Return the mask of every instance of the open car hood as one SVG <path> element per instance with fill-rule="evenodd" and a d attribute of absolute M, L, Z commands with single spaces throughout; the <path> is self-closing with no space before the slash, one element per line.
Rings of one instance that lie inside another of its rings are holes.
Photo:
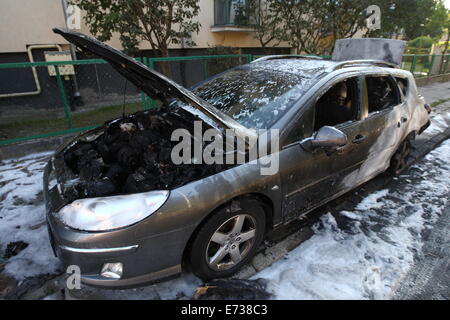
<path fill-rule="evenodd" d="M 186 110 L 198 116 L 203 120 L 211 124 L 218 129 L 233 129 L 236 135 L 245 140 L 245 136 L 256 137 L 256 132 L 241 125 L 236 121 L 207 102 L 180 85 L 156 71 L 149 68 L 142 63 L 137 61 L 118 50 L 94 38 L 81 33 L 61 28 L 54 28 L 53 31 L 83 50 L 94 54 L 102 58 L 112 65 L 114 69 L 122 75 L 150 97 L 165 102 L 175 98 L 185 102 L 197 110 L 186 108 Z"/>

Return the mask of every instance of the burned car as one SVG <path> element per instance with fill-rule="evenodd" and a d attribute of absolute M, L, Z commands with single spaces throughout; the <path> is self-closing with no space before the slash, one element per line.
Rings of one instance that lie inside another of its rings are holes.
<path fill-rule="evenodd" d="M 428 107 L 418 94 L 413 75 L 385 61 L 371 60 L 336 61 L 300 56 L 268 56 L 229 70 L 208 79 L 188 90 L 155 71 L 95 39 L 75 32 L 55 28 L 55 31 L 80 48 L 103 58 L 128 80 L 152 98 L 161 101 L 159 109 L 143 111 L 121 117 L 80 135 L 59 148 L 46 166 L 44 180 L 48 227 L 53 250 L 66 265 L 79 265 L 84 283 L 96 286 L 127 287 L 156 281 L 177 275 L 185 268 L 204 280 L 231 276 L 253 256 L 268 232 L 301 216 L 388 170 L 396 175 L 404 169 L 412 139 L 428 126 Z M 192 143 L 209 144 L 204 141 L 195 141 L 195 126 L 199 120 L 203 125 L 202 132 L 211 128 L 224 135 L 230 129 L 235 135 L 229 142 L 234 157 L 240 149 L 236 145 L 243 145 L 244 163 L 237 164 L 189 162 L 175 165 L 171 157 L 176 142 L 172 141 L 172 132 L 180 128 L 192 136 Z M 251 147 L 248 137 L 258 138 L 261 129 L 275 130 L 279 135 L 269 137 L 264 143 L 272 148 L 262 158 L 275 156 L 279 163 L 274 174 L 262 174 L 263 161 L 251 161 L 247 154 Z"/>

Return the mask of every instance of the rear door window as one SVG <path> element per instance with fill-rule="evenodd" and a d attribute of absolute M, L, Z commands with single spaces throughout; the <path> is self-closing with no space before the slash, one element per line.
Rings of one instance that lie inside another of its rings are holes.
<path fill-rule="evenodd" d="M 396 77 L 395 79 L 397 82 L 398 86 L 400 90 L 403 94 L 405 96 L 406 96 L 409 88 L 409 84 L 408 79 Z"/>
<path fill-rule="evenodd" d="M 369 108 L 368 112 L 369 114 L 391 108 L 401 103 L 398 87 L 394 82 L 389 76 L 370 76 L 366 78 L 368 97 Z"/>

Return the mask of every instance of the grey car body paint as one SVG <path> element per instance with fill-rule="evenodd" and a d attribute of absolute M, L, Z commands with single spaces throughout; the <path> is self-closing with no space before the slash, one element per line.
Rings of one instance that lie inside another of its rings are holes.
<path fill-rule="evenodd" d="M 77 264 L 81 267 L 84 282 L 92 285 L 114 287 L 127 287 L 152 282 L 172 276 L 180 272 L 183 256 L 189 240 L 203 220 L 219 207 L 243 196 L 256 195 L 271 203 L 272 218 L 271 225 L 275 227 L 292 220 L 335 198 L 370 179 L 387 168 L 390 158 L 401 141 L 412 132 L 419 132 L 428 122 L 428 114 L 423 106 L 424 101 L 418 94 L 414 79 L 409 72 L 397 69 L 363 65 L 343 68 L 333 71 L 333 61 L 308 60 L 308 64 L 320 66 L 314 83 L 272 127 L 280 129 L 280 170 L 276 175 L 262 176 L 258 163 L 245 163 L 171 190 L 169 198 L 159 210 L 142 221 L 121 229 L 101 232 L 88 232 L 71 229 L 56 218 L 54 213 L 65 204 L 56 185 L 49 189 L 48 182 L 54 168 L 52 162 L 47 165 L 44 175 L 44 188 L 50 237 L 54 250 L 65 264 Z M 302 141 L 312 135 L 313 107 L 318 98 L 335 83 L 351 77 L 357 77 L 360 90 L 361 109 L 357 121 L 336 126 L 348 135 L 361 129 L 368 136 L 367 145 L 352 145 L 353 136 L 348 136 L 349 142 L 340 153 L 327 154 L 323 151 L 311 152 L 304 150 L 301 146 Z M 401 105 L 373 115 L 367 115 L 367 95 L 364 75 L 403 77 L 409 81 L 409 90 Z M 99 272 L 104 262 L 121 262 L 125 265 L 122 279 L 116 280 L 100 277 Z M 120 253 L 108 251 L 94 254 L 64 250 L 65 247 L 83 249 L 108 248 L 118 248 L 132 246 L 136 249 Z M 303 121 L 308 129 L 304 136 L 291 139 L 299 122 Z M 74 139 L 83 139 L 99 131 L 93 130 Z M 291 59 L 281 59 L 286 65 L 293 64 Z M 402 117 L 407 117 L 408 121 L 397 126 Z M 262 62 L 270 66 L 271 60 Z M 61 147 L 58 152 L 65 149 Z"/>

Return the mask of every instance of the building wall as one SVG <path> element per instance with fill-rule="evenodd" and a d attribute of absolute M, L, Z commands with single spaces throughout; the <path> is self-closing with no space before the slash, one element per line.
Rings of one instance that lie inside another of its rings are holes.
<path fill-rule="evenodd" d="M 34 44 L 68 44 L 65 40 L 51 31 L 53 27 L 65 27 L 62 5 L 60 0 L 0 0 L 0 31 L 0 53 L 13 53 L 26 52 L 28 46 Z M 199 0 L 200 12 L 195 19 L 201 23 L 201 29 L 199 33 L 192 35 L 192 39 L 196 44 L 195 48 L 206 48 L 218 45 L 245 48 L 255 48 L 260 47 L 259 43 L 253 36 L 252 32 L 212 32 L 211 27 L 214 23 L 214 0 Z M 108 43 L 117 48 L 121 49 L 120 39 L 116 33 Z M 81 32 L 90 34 L 89 29 L 82 19 Z M 140 47 L 143 51 L 151 49 L 149 42 L 143 42 Z M 177 49 L 181 46 L 170 44 L 170 49 Z M 286 43 L 280 47 L 289 47 Z"/>
<path fill-rule="evenodd" d="M 59 44 L 66 50 L 69 44 L 60 36 L 53 33 L 52 28 L 65 26 L 63 11 L 61 0 L 0 0 L 0 58 L 0 63 L 19 62 L 30 61 L 26 49 L 31 45 L 40 45 Z M 200 13 L 196 18 L 202 25 L 200 33 L 193 35 L 193 41 L 197 42 L 195 47 L 182 49 L 178 46 L 172 45 L 169 54 L 173 56 L 185 56 L 206 55 L 210 54 L 206 48 L 218 45 L 240 47 L 243 54 L 263 54 L 258 42 L 249 32 L 223 32 L 215 33 L 211 32 L 211 27 L 214 23 L 214 0 L 200 0 Z M 123 78 L 117 75 L 110 65 L 105 64 L 96 66 L 91 65 L 83 66 L 76 66 L 77 82 L 85 104 L 90 105 L 109 98 L 113 99 L 117 93 L 122 93 L 124 84 Z M 30 95 L 12 98 L 1 97 L 0 102 L 0 110 L 16 110 L 15 105 L 21 108 L 44 109 L 61 109 L 62 105 L 57 87 L 56 78 L 48 75 L 47 68 L 38 67 L 37 72 L 42 90 L 39 95 Z M 173 79 L 179 83 L 188 87 L 212 75 L 214 71 L 210 64 L 215 61 L 197 60 L 170 62 Z M 6 94 L 30 92 L 37 90 L 31 68 L 0 69 L 0 94 Z M 33 49 L 32 56 L 34 61 L 44 61 L 44 52 L 55 49 Z M 72 84 L 72 77 L 63 80 L 71 104 L 74 91 Z M 148 43 L 143 43 L 141 47 L 141 56 L 152 57 L 153 53 Z M 108 43 L 113 46 L 122 49 L 117 33 Z M 289 53 L 290 48 L 276 48 L 271 53 Z M 89 34 L 89 27 L 84 24 L 82 18 L 81 32 Z M 82 53 L 78 53 L 78 59 L 95 58 Z M 128 93 L 137 94 L 136 90 L 130 87 Z M 239 60 L 235 63 L 245 63 Z M 158 63 L 154 68 L 159 69 Z M 228 67 L 234 66 L 232 62 Z"/>
<path fill-rule="evenodd" d="M 56 26 L 63 27 L 64 23 L 63 11 L 61 1 L 57 0 L 0 0 L 0 53 L 25 52 L 27 49 L 27 45 L 38 44 L 66 44 L 67 42 L 58 35 L 54 34 L 51 29 Z"/>
<path fill-rule="evenodd" d="M 52 28 L 65 26 L 63 11 L 61 0 L 0 0 L 0 63 L 28 61 L 27 48 L 31 45 L 38 45 L 59 44 L 66 50 L 69 44 L 60 36 L 53 33 Z M 268 52 L 264 52 L 251 32 L 213 32 L 212 27 L 214 23 L 214 0 L 199 0 L 200 12 L 196 18 L 201 24 L 200 33 L 192 35 L 192 39 L 197 45 L 191 48 L 182 48 L 178 45 L 171 45 L 169 55 L 174 56 L 197 56 L 211 54 L 207 49 L 218 45 L 236 47 L 241 48 L 241 54 L 288 54 L 291 50 L 287 44 L 282 44 Z M 112 100 L 122 101 L 124 81 L 108 64 L 98 65 L 75 66 L 77 82 L 84 104 L 89 105 Z M 0 99 L 0 111 L 5 110 L 23 110 L 15 107 L 35 109 L 61 109 L 62 105 L 55 77 L 49 77 L 47 68 L 41 67 L 36 69 L 42 90 L 39 95 Z M 214 60 L 191 60 L 170 62 L 171 76 L 175 81 L 187 87 L 191 86 L 221 70 L 216 70 Z M 22 93 L 37 90 L 31 68 L 0 69 L 0 94 Z M 71 105 L 73 101 L 74 94 L 73 77 L 65 77 L 63 82 Z M 51 49 L 35 49 L 32 53 L 34 61 L 44 61 L 44 52 Z M 143 42 L 140 48 L 142 56 L 151 57 L 153 53 L 148 42 Z M 246 61 L 237 58 L 233 58 L 225 64 L 226 69 Z M 122 49 L 117 33 L 108 43 L 114 47 Z M 81 32 L 89 34 L 89 28 L 81 19 Z M 78 59 L 95 58 L 84 53 L 78 53 Z M 137 89 L 129 87 L 127 94 L 137 95 Z M 158 63 L 154 68 L 159 69 Z"/>
<path fill-rule="evenodd" d="M 199 21 L 201 25 L 199 33 L 192 35 L 192 40 L 196 43 L 195 48 L 206 48 L 219 45 L 224 46 L 238 47 L 243 48 L 260 47 L 259 40 L 255 39 L 252 32 L 212 32 L 211 28 L 214 24 L 214 0 L 199 0 L 200 10 L 198 16 L 193 19 L 195 21 Z M 114 47 L 121 48 L 118 34 L 115 35 L 108 43 Z M 143 42 L 139 48 L 143 50 L 150 50 L 151 48 L 149 42 Z M 81 32 L 88 34 L 90 34 L 88 26 L 82 23 Z M 171 44 L 169 48 L 174 49 L 182 48 L 180 45 Z M 287 43 L 282 43 L 279 47 L 289 47 Z"/>
<path fill-rule="evenodd" d="M 214 0 L 199 0 L 200 10 L 198 16 L 193 19 L 195 21 L 199 21 L 201 25 L 199 33 L 192 35 L 192 39 L 195 43 L 195 48 L 206 48 L 219 45 L 224 46 L 238 47 L 243 48 L 260 47 L 259 41 L 255 39 L 252 32 L 212 32 L 211 28 L 214 24 Z M 122 48 L 119 39 L 119 35 L 115 34 L 111 40 L 107 43 L 117 48 Z M 140 44 L 140 50 L 150 50 L 151 46 L 147 41 Z M 82 22 L 81 32 L 88 34 L 90 34 L 88 26 Z M 170 44 L 170 49 L 178 49 L 182 46 L 175 44 Z M 279 47 L 288 47 L 287 43 L 282 43 Z"/>

